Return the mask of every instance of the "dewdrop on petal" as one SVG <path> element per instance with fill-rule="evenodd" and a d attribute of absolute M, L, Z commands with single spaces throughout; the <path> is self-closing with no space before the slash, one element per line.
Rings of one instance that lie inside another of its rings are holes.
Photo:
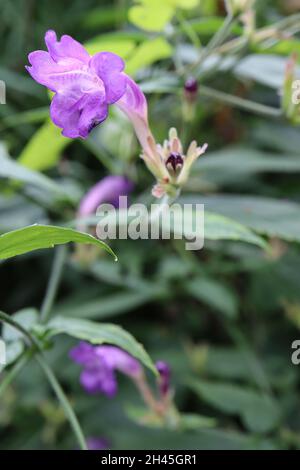
<path fill-rule="evenodd" d="M 151 152 L 144 151 L 141 156 L 149 169 L 153 173 L 157 180 L 157 184 L 153 188 L 152 193 L 155 197 L 160 198 L 166 195 L 174 198 L 181 188 L 189 178 L 190 171 L 193 164 L 197 159 L 201 155 L 207 150 L 207 144 L 198 146 L 196 141 L 192 141 L 187 150 L 186 154 L 183 153 L 183 147 L 175 128 L 171 128 L 169 132 L 169 140 L 165 140 L 163 145 L 157 144 L 153 141 L 149 146 L 151 148 Z"/>

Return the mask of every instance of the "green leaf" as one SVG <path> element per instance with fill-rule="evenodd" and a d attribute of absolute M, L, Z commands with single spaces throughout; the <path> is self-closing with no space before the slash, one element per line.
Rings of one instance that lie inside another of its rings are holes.
<path fill-rule="evenodd" d="M 171 57 L 172 53 L 172 48 L 168 42 L 162 37 L 159 37 L 152 40 L 145 41 L 135 49 L 134 54 L 127 60 L 126 65 L 126 72 L 131 75 L 136 73 L 140 69 L 148 66 L 160 60 Z"/>
<path fill-rule="evenodd" d="M 218 195 L 188 198 L 189 201 L 198 202 L 204 204 L 208 211 L 213 210 L 217 211 L 226 217 L 231 217 L 245 226 L 262 234 L 272 237 L 277 237 L 289 241 L 293 241 L 300 242 L 300 205 L 294 202 L 274 199 L 265 197 L 238 195 L 220 194 Z"/>
<path fill-rule="evenodd" d="M 225 286 L 221 283 L 217 281 L 212 279 L 198 278 L 199 279 L 194 279 L 188 282 L 187 287 L 189 293 L 195 298 L 205 303 L 214 309 L 224 314 L 230 318 L 233 318 L 237 316 L 238 310 L 237 299 L 232 290 Z"/>
<path fill-rule="evenodd" d="M 72 229 L 48 225 L 39 225 L 37 224 L 0 235 L 0 259 L 6 259 L 35 250 L 45 248 L 51 248 L 57 245 L 70 242 L 83 243 L 88 243 L 96 245 L 103 248 L 117 259 L 117 257 L 108 245 L 89 234 L 76 231 Z"/>
<path fill-rule="evenodd" d="M 16 361 L 18 358 L 23 352 L 25 348 L 23 341 L 19 340 L 15 340 L 17 341 L 10 342 L 5 344 L 6 356 L 6 360 L 5 365 L 0 364 L 0 373 L 8 366 Z"/>
<path fill-rule="evenodd" d="M 100 31 L 100 28 L 108 28 L 108 26 L 114 28 L 118 24 L 126 20 L 126 11 L 119 7 L 117 9 L 114 4 L 110 7 L 101 7 L 90 10 L 84 15 L 82 22 L 82 26 L 88 28 L 89 30 L 92 28 L 96 28 Z"/>
<path fill-rule="evenodd" d="M 166 0 L 166 2 L 174 6 L 175 7 L 185 9 L 192 9 L 196 7 L 199 3 L 200 0 Z"/>
<path fill-rule="evenodd" d="M 211 428 L 216 427 L 217 423 L 217 421 L 213 418 L 193 413 L 184 413 L 180 414 L 180 427 L 184 430 L 194 430 L 206 428 Z"/>
<path fill-rule="evenodd" d="M 170 73 L 166 73 L 159 75 L 155 75 L 155 77 L 146 80 L 138 84 L 144 93 L 173 93 L 178 90 L 180 86 L 180 82 L 178 78 L 174 74 Z"/>
<path fill-rule="evenodd" d="M 241 60 L 235 68 L 234 70 L 237 75 L 244 78 L 250 79 L 275 89 L 279 89 L 283 86 L 285 72 L 287 64 L 288 58 L 282 57 L 276 55 L 260 54 L 252 54 Z M 300 69 L 299 67 L 295 70 L 298 76 L 300 72 Z"/>
<path fill-rule="evenodd" d="M 21 228 L 25 226 L 33 224 L 39 221 L 45 222 L 47 219 L 46 215 L 41 207 L 36 204 L 30 202 L 24 197 L 20 195 L 13 194 L 5 197 L 0 197 L 0 233 L 3 233 Z"/>
<path fill-rule="evenodd" d="M 0 371 L 6 367 L 14 362 L 23 352 L 25 348 L 24 340 L 24 336 L 21 332 L 17 330 L 7 323 L 3 323 L 2 334 L 2 339 L 5 343 L 6 349 L 6 360 L 5 367 L 0 367 Z M 28 308 L 20 310 L 13 315 L 13 319 L 15 320 L 27 330 L 31 330 L 38 321 L 38 311 L 33 308 Z"/>
<path fill-rule="evenodd" d="M 280 411 L 278 405 L 274 399 L 269 396 L 241 386 L 223 383 L 215 383 L 202 380 L 196 381 L 192 380 L 189 384 L 190 386 L 202 400 L 223 412 L 230 415 L 240 415 L 246 427 L 251 431 L 261 433 L 268 432 L 277 427 L 280 416 Z"/>
<path fill-rule="evenodd" d="M 16 72 L 9 69 L 1 66 L 0 69 L 0 74 L 1 80 L 7 84 L 7 91 L 10 92 L 15 91 L 19 93 L 28 94 L 26 95 L 35 97 L 44 98 L 44 92 L 42 88 L 32 80 L 29 76 L 25 76 L 16 71 Z"/>
<path fill-rule="evenodd" d="M 129 10 L 129 19 L 133 24 L 142 29 L 149 31 L 162 31 L 175 14 L 177 8 L 188 9 L 194 9 L 198 4 L 200 0 L 136 0 L 137 5 L 132 6 Z"/>
<path fill-rule="evenodd" d="M 71 140 L 61 135 L 61 130 L 57 127 L 49 120 L 47 120 L 32 137 L 24 148 L 19 157 L 19 162 L 26 167 L 36 170 L 45 170 L 54 166 L 60 158 L 62 150 L 71 142 Z"/>
<path fill-rule="evenodd" d="M 109 324 L 102 324 L 86 320 L 70 318 L 56 317 L 48 323 L 49 332 L 50 336 L 54 336 L 63 333 L 73 337 L 91 342 L 93 344 L 101 344 L 105 343 L 115 345 L 123 349 L 139 360 L 157 375 L 156 369 L 150 358 L 141 344 L 136 341 L 133 336 L 117 325 Z"/>
<path fill-rule="evenodd" d="M 246 226 L 239 223 L 234 220 L 219 214 L 207 211 L 205 205 L 204 222 L 204 234 L 205 240 L 233 240 L 251 243 L 266 249 L 267 245 L 265 241 L 246 227 Z M 184 216 L 184 233 L 188 239 L 192 239 L 195 235 L 194 221 L 195 217 L 195 208 L 188 209 L 186 206 L 184 209 L 185 218 Z M 174 209 L 174 224 L 171 225 L 171 229 L 176 234 L 177 231 L 181 229 L 182 224 L 180 211 L 178 212 Z M 200 198 L 194 199 L 186 197 L 183 197 L 179 199 L 181 203 L 196 203 L 203 204 Z M 168 220 L 163 220 L 163 225 L 165 226 L 169 224 Z"/>
<path fill-rule="evenodd" d="M 128 15 L 129 21 L 139 28 L 149 31 L 162 31 L 166 25 L 171 19 L 175 12 L 174 6 L 160 0 L 143 0 L 137 5 L 130 7 Z"/>
<path fill-rule="evenodd" d="M 49 178 L 43 175 L 38 172 L 31 170 L 18 163 L 9 157 L 6 152 L 3 146 L 0 144 L 0 177 L 13 179 L 28 184 L 35 186 L 45 191 L 53 193 L 57 197 L 65 198 L 69 198 L 68 193 L 64 189 L 54 182 Z"/>
<path fill-rule="evenodd" d="M 84 44 L 86 48 L 90 55 L 93 55 L 97 53 L 102 51 L 106 51 L 114 53 L 120 55 L 123 59 L 127 59 L 129 55 L 134 49 L 136 44 L 134 40 L 129 38 L 123 37 L 123 38 L 113 34 L 104 34 L 93 38 Z"/>
<path fill-rule="evenodd" d="M 267 245 L 263 238 L 260 237 L 247 228 L 246 225 L 237 222 L 233 219 L 223 216 L 219 214 L 206 211 L 205 214 L 205 238 L 213 240 L 230 240 L 241 241 L 249 243 L 254 244 L 262 248 L 267 249 Z"/>
<path fill-rule="evenodd" d="M 102 296 L 101 298 L 98 297 L 87 302 L 83 302 L 78 305 L 78 302 L 69 302 L 62 305 L 58 305 L 55 311 L 58 315 L 77 317 L 83 317 L 93 319 L 100 319 L 124 314 L 145 304 L 152 301 L 155 294 L 153 291 L 145 292 L 116 292 L 111 295 Z"/>
<path fill-rule="evenodd" d="M 38 320 L 38 311 L 33 308 L 27 308 L 21 310 L 17 312 L 13 315 L 13 319 L 17 322 L 24 328 L 27 330 L 30 330 Z M 3 339 L 7 342 L 12 342 L 21 339 L 23 339 L 24 335 L 9 324 L 4 323 L 3 330 Z"/>
<path fill-rule="evenodd" d="M 192 178 L 198 178 L 203 173 L 205 178 L 207 177 L 218 182 L 230 179 L 236 179 L 237 175 L 252 174 L 263 172 L 288 173 L 300 172 L 300 160 L 297 156 L 288 154 L 274 154 L 259 151 L 255 149 L 239 147 L 234 147 L 210 153 L 209 156 L 204 156 L 194 165 Z"/>
<path fill-rule="evenodd" d="M 225 380 L 230 380 L 234 379 L 243 380 L 251 380 L 253 373 L 251 369 L 251 365 L 247 359 L 245 352 L 241 352 L 241 350 L 233 347 L 224 347 L 210 346 L 207 351 L 205 367 L 205 371 L 214 377 Z"/>
<path fill-rule="evenodd" d="M 268 54 L 277 54 L 284 55 L 288 56 L 296 52 L 300 53 L 300 43 L 299 39 L 295 38 L 285 39 L 281 38 L 276 44 L 270 47 L 268 44 L 267 50 Z M 256 48 L 258 52 L 262 51 L 266 51 L 266 47 L 262 44 L 263 45 L 257 44 L 259 45 L 253 45 L 252 47 Z"/>

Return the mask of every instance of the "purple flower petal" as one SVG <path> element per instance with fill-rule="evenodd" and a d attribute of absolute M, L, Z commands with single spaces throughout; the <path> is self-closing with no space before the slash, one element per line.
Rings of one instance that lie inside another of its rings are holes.
<path fill-rule="evenodd" d="M 52 59 L 57 62 L 62 62 L 67 59 L 68 60 L 71 58 L 76 59 L 87 65 L 90 59 L 90 57 L 88 53 L 82 45 L 78 41 L 74 40 L 71 36 L 65 35 L 62 36 L 60 41 L 57 41 L 57 35 L 52 29 L 46 32 L 45 38 L 45 42 Z"/>
<path fill-rule="evenodd" d="M 134 358 L 126 352 L 121 349 L 117 347 L 111 346 L 100 346 L 96 348 L 96 354 L 104 360 L 108 365 L 110 367 L 118 370 L 129 376 L 134 377 L 138 375 L 142 372 L 142 368 L 139 362 Z"/>
<path fill-rule="evenodd" d="M 126 196 L 133 188 L 133 183 L 125 177 L 121 176 L 107 176 L 101 180 L 89 190 L 82 200 L 80 204 L 78 214 L 82 216 L 93 214 L 101 203 L 110 203 L 117 207 L 119 203 L 119 196 Z"/>
<path fill-rule="evenodd" d="M 44 51 L 36 51 L 29 54 L 28 59 L 31 65 L 26 67 L 27 70 L 36 81 L 53 91 L 58 91 L 64 89 L 71 82 L 76 82 L 82 71 L 82 65 L 74 64 L 74 61 L 66 61 L 62 64 L 58 64 L 53 60 L 48 52 Z"/>
<path fill-rule="evenodd" d="M 104 450 L 109 448 L 110 444 L 110 443 L 106 438 L 98 437 L 94 437 L 92 436 L 87 438 L 87 444 L 88 450 Z"/>
<path fill-rule="evenodd" d="M 93 127 L 106 119 L 108 112 L 108 108 L 103 93 L 98 92 L 82 94 L 81 90 L 77 89 L 73 89 L 66 93 L 58 93 L 53 97 L 50 108 L 50 114 L 51 118 L 55 124 L 63 129 L 62 134 L 67 137 L 74 138 L 79 137 L 86 138 Z"/>
<path fill-rule="evenodd" d="M 118 370 L 133 378 L 138 377 L 142 372 L 142 368 L 138 361 L 120 348 L 112 346 L 93 346 L 85 342 L 79 342 L 81 343 L 70 351 L 70 358 L 84 367 L 80 376 L 80 383 L 87 392 L 92 394 L 99 393 L 103 393 L 112 398 L 117 393 L 117 383 L 114 370 Z"/>
<path fill-rule="evenodd" d="M 93 363 L 95 358 L 94 349 L 94 347 L 89 343 L 82 341 L 78 344 L 78 345 L 70 350 L 69 355 L 72 360 L 77 363 L 81 365 L 88 365 Z"/>
<path fill-rule="evenodd" d="M 125 91 L 127 83 L 126 75 L 122 73 L 125 66 L 124 61 L 120 57 L 113 53 L 109 52 L 102 52 L 94 55 L 91 59 L 89 64 L 92 70 L 94 70 L 99 77 L 103 82 L 105 87 L 106 95 L 106 99 L 109 104 L 113 104 L 121 98 Z"/>
<path fill-rule="evenodd" d="M 115 376 L 113 370 L 103 364 L 102 364 L 101 368 L 96 366 L 93 368 L 85 368 L 82 372 L 80 376 L 80 382 L 84 389 L 90 394 L 103 393 L 109 397 L 113 397 L 117 391 L 117 384 Z"/>

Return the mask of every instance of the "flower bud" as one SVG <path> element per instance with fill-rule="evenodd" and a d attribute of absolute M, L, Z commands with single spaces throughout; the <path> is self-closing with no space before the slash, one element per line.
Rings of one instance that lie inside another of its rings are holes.
<path fill-rule="evenodd" d="M 197 80 L 193 77 L 189 77 L 186 81 L 184 87 L 183 113 L 183 117 L 185 121 L 189 122 L 193 120 L 195 115 L 195 111 L 197 99 L 198 91 L 198 84 Z"/>
<path fill-rule="evenodd" d="M 160 393 L 163 397 L 167 395 L 169 393 L 170 389 L 170 381 L 171 371 L 170 367 L 166 362 L 162 361 L 158 361 L 156 364 L 156 367 L 159 373 L 159 377 L 158 381 Z"/>
<path fill-rule="evenodd" d="M 184 87 L 185 95 L 188 100 L 193 100 L 196 98 L 198 90 L 198 84 L 197 80 L 193 77 L 189 77 L 186 81 Z"/>

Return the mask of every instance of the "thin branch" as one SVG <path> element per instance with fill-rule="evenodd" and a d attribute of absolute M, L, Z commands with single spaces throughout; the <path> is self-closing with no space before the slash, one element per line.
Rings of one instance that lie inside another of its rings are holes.
<path fill-rule="evenodd" d="M 199 88 L 199 94 L 217 101 L 223 102 L 235 107 L 258 114 L 269 117 L 278 118 L 282 117 L 282 113 L 281 109 L 272 107 L 255 102 L 222 92 L 206 86 L 202 85 Z"/>

